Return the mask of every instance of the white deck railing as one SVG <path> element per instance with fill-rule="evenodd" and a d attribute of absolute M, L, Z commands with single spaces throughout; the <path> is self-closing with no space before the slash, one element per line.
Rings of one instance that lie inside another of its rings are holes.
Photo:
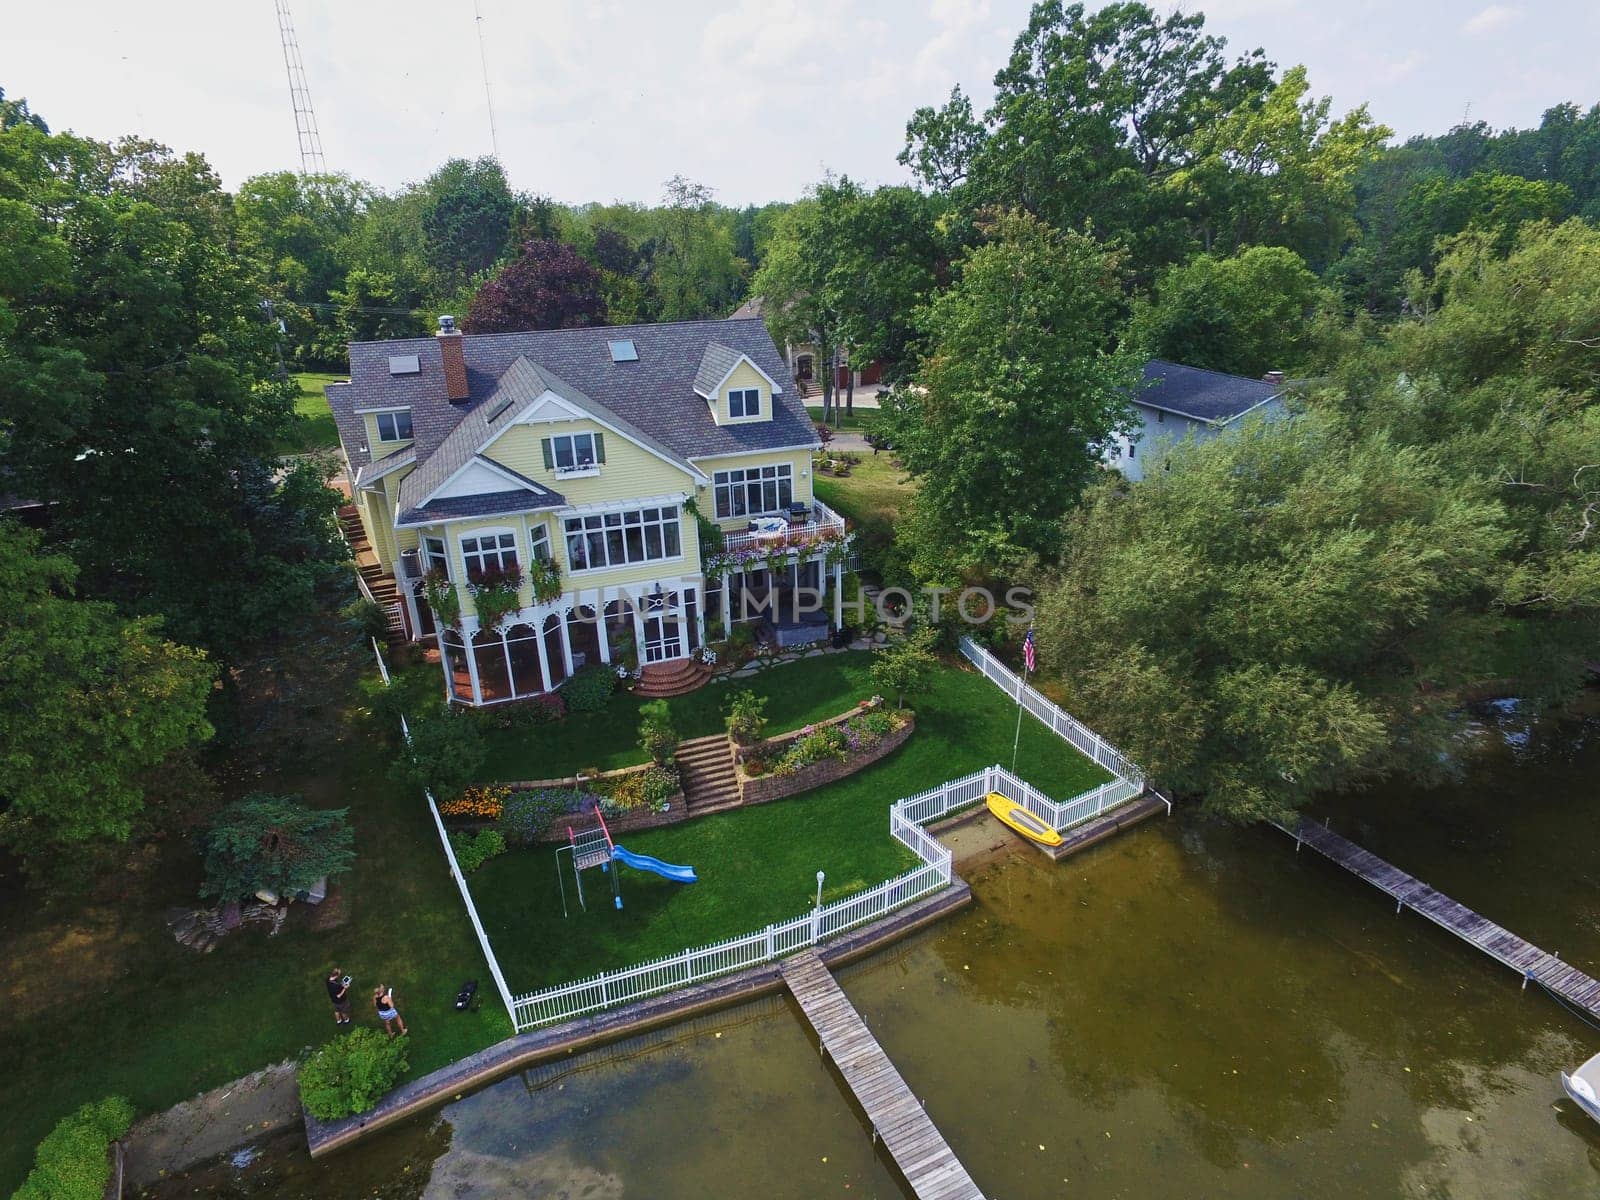
<path fill-rule="evenodd" d="M 993 767 L 897 802 L 890 809 L 890 834 L 919 857 L 921 865 L 874 887 L 756 931 L 630 967 L 515 997 L 513 1020 L 520 1031 L 655 995 L 780 958 L 875 920 L 952 882 L 952 853 L 922 829 L 921 825 L 981 800 L 990 788 Z"/>
<path fill-rule="evenodd" d="M 724 551 L 735 551 L 755 547 L 767 552 L 781 548 L 804 550 L 826 535 L 843 535 L 847 529 L 844 518 L 821 501 L 812 500 L 812 519 L 802 524 L 792 524 L 780 535 L 764 535 L 748 532 L 731 532 L 724 535 Z"/>
<path fill-rule="evenodd" d="M 1054 732 L 1101 766 L 1124 781 L 1144 785 L 1144 774 L 1135 764 L 1104 739 L 1034 689 L 987 651 L 965 636 L 959 642 L 961 653 L 987 677 Z"/>

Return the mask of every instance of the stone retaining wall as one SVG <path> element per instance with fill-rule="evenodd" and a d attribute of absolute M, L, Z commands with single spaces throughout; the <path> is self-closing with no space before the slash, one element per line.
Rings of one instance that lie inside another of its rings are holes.
<path fill-rule="evenodd" d="M 761 803 L 782 798 L 819 787 L 846 777 L 881 759 L 900 747 L 915 730 L 915 720 L 913 716 L 903 728 L 890 732 L 875 746 L 843 760 L 830 758 L 806 765 L 793 774 L 780 776 L 770 774 L 752 777 L 745 773 L 742 762 L 736 767 L 742 802 L 746 804 Z M 773 739 L 767 746 L 785 745 L 800 736 L 798 732 Z M 857 714 L 852 713 L 828 723 L 837 723 Z"/>

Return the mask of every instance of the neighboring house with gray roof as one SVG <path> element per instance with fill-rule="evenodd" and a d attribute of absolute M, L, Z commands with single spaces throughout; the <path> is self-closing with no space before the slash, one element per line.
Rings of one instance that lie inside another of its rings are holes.
<path fill-rule="evenodd" d="M 1106 462 L 1131 480 L 1139 480 L 1152 471 L 1165 469 L 1171 446 L 1187 437 L 1201 442 L 1240 427 L 1247 418 L 1277 419 L 1288 413 L 1285 400 L 1289 385 L 1277 371 L 1260 380 L 1153 359 L 1144 368 L 1142 385 L 1131 401 L 1139 423 L 1122 434 L 1107 453 Z"/>
<path fill-rule="evenodd" d="M 327 388 L 362 525 L 384 574 L 394 576 L 405 633 L 438 646 L 450 697 L 469 704 L 493 703 L 551 691 L 587 662 L 643 667 L 646 686 L 668 674 L 681 681 L 712 623 L 772 616 L 751 608 L 750 599 L 791 605 L 800 594 L 838 589 L 844 522 L 811 496 L 811 453 L 820 443 L 785 365 L 760 318 L 463 336 L 445 317 L 437 336 L 350 345 L 351 380 Z M 727 544 L 714 561 L 704 556 L 690 504 L 722 530 Z M 480 619 L 475 595 L 498 592 L 514 598 L 514 611 L 490 622 Z M 443 629 L 427 598 L 430 591 L 447 617 L 458 606 L 460 617 Z"/>

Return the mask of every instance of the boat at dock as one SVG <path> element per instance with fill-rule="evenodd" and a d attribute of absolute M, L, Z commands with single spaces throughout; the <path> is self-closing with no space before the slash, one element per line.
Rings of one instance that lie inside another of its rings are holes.
<path fill-rule="evenodd" d="M 1568 1096 L 1593 1119 L 1600 1122 L 1600 1053 L 1588 1060 L 1570 1074 L 1560 1073 L 1561 1083 Z"/>

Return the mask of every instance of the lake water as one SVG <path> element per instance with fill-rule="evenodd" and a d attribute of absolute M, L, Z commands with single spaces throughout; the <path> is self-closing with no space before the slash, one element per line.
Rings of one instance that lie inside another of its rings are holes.
<path fill-rule="evenodd" d="M 1600 1128 L 1563 1100 L 1555 1073 L 1600 1050 L 1600 1033 L 1413 914 L 1397 917 L 1384 897 L 1274 831 L 1220 827 L 1180 812 L 1055 866 L 984 819 L 951 834 L 978 902 L 933 929 L 840 974 L 843 986 L 973 1176 L 991 1197 L 1576 1197 L 1600 1193 Z M 905 1195 L 789 1000 L 768 1000 L 513 1077 L 315 1165 L 286 1137 L 241 1168 L 226 1160 L 167 1184 L 154 1196 L 373 1197 L 772 1197 L 900 1197 Z M 1489 715 L 1467 782 L 1426 794 L 1393 788 L 1318 808 L 1337 828 L 1491 917 L 1593 971 L 1600 954 L 1600 836 L 1594 782 L 1600 774 L 1600 714 L 1529 730 L 1515 709 Z"/>

